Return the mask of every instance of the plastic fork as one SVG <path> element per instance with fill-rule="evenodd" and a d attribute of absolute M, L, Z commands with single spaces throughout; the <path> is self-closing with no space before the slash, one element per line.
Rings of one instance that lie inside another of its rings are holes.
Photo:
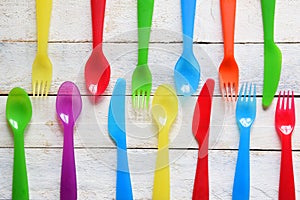
<path fill-rule="evenodd" d="M 237 122 L 240 132 L 240 138 L 238 155 L 235 174 L 233 187 L 232 200 L 238 200 L 242 199 L 245 200 L 249 199 L 250 185 L 250 162 L 249 157 L 250 135 L 250 130 L 256 116 L 256 86 L 251 83 L 248 88 L 248 84 L 243 84 L 241 89 L 239 95 L 236 107 L 236 118 Z"/>
<path fill-rule="evenodd" d="M 33 96 L 47 96 L 49 91 L 52 79 L 52 64 L 48 56 L 48 40 L 50 21 L 52 6 L 52 0 L 36 0 L 36 10 L 37 24 L 38 48 L 36 56 L 34 62 L 32 66 L 32 82 Z"/>
<path fill-rule="evenodd" d="M 234 34 L 235 20 L 236 0 L 220 0 L 221 13 L 222 19 L 222 24 L 224 44 L 224 58 L 219 68 L 219 72 L 220 88 L 223 98 L 229 101 L 235 101 L 237 98 L 238 89 L 239 81 L 239 69 L 234 57 Z"/>
<path fill-rule="evenodd" d="M 279 96 L 277 102 L 275 117 L 275 127 L 278 134 L 280 138 L 282 147 L 281 156 L 280 180 L 279 187 L 279 200 L 295 200 L 295 188 L 294 181 L 293 166 L 292 155 L 291 138 L 295 125 L 295 112 L 294 97 L 294 93 L 289 91 L 287 92 L 279 92 Z"/>
<path fill-rule="evenodd" d="M 148 66 L 148 50 L 150 37 L 150 33 L 152 21 L 153 10 L 154 4 L 154 0 L 138 0 L 138 63 L 133 73 L 132 78 L 132 101 L 133 107 L 137 109 L 142 108 L 148 108 L 149 100 L 152 87 L 152 75 Z"/>

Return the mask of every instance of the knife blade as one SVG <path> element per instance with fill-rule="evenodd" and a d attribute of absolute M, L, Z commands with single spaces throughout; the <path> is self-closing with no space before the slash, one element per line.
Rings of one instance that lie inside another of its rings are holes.
<path fill-rule="evenodd" d="M 192 126 L 192 131 L 199 145 L 197 165 L 192 199 L 194 200 L 201 199 L 209 199 L 209 188 L 208 165 L 208 157 L 209 135 L 210 117 L 211 113 L 212 101 L 215 83 L 213 79 L 207 79 L 200 93 L 195 106 L 193 119 Z"/>
<path fill-rule="evenodd" d="M 275 8 L 276 0 L 261 0 L 262 14 L 263 21 L 264 37 L 264 75 L 263 96 L 262 103 L 265 108 L 271 105 L 272 101 L 277 90 L 280 79 L 281 68 L 282 62 L 282 55 L 280 50 L 277 46 L 274 41 L 274 22 Z"/>
<path fill-rule="evenodd" d="M 117 170 L 116 197 L 117 200 L 120 199 L 131 200 L 133 199 L 130 175 L 128 163 L 127 150 L 126 140 L 125 119 L 125 99 L 126 83 L 125 79 L 119 78 L 116 83 L 113 92 L 110 102 L 108 116 L 108 131 L 110 136 L 116 144 L 117 148 Z"/>

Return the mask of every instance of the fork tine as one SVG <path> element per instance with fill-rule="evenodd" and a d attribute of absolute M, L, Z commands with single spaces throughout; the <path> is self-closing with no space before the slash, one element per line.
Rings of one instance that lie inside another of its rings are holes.
<path fill-rule="evenodd" d="M 220 80 L 220 89 L 223 100 L 225 99 L 224 96 L 224 84 L 222 80 Z"/>
<path fill-rule="evenodd" d="M 141 94 L 141 106 L 139 107 L 144 108 L 145 100 L 145 91 L 142 91 Z"/>
<path fill-rule="evenodd" d="M 36 93 L 36 81 L 32 81 L 32 85 L 33 95 L 34 97 Z"/>
<path fill-rule="evenodd" d="M 277 101 L 276 110 L 279 110 L 281 107 L 281 99 L 282 101 L 281 93 L 282 93 L 280 90 Z"/>
<path fill-rule="evenodd" d="M 40 96 L 40 91 L 41 81 L 38 81 L 37 86 L 37 96 Z"/>
<path fill-rule="evenodd" d="M 231 96 L 230 100 L 233 101 L 235 100 L 233 100 L 234 92 L 234 87 L 233 83 L 230 83 L 230 98 Z"/>
<path fill-rule="evenodd" d="M 45 95 L 44 94 L 45 88 L 45 81 L 43 81 L 41 85 L 41 96 Z"/>
<path fill-rule="evenodd" d="M 238 101 L 241 101 L 242 100 L 242 96 L 244 89 L 244 85 L 243 83 L 239 93 Z"/>
<path fill-rule="evenodd" d="M 46 81 L 46 86 L 45 87 L 46 91 L 45 92 L 45 96 L 48 96 L 48 93 L 50 89 L 50 82 Z"/>
<path fill-rule="evenodd" d="M 291 94 L 292 92 L 291 103 L 291 110 L 294 111 L 295 109 L 294 97 L 294 93 L 292 90 Z"/>
<path fill-rule="evenodd" d="M 225 83 L 225 87 L 223 88 L 225 88 L 226 96 L 226 100 L 229 101 L 229 82 L 228 85 Z"/>
<path fill-rule="evenodd" d="M 137 109 L 138 107 L 138 93 L 136 90 L 135 95 L 134 100 L 135 98 L 134 103 L 135 101 L 134 105 L 134 108 Z"/>
<path fill-rule="evenodd" d="M 250 83 L 248 97 L 248 101 L 250 101 L 252 97 L 252 83 Z"/>
<path fill-rule="evenodd" d="M 286 110 L 287 110 L 288 94 L 288 92 L 284 91 L 283 104 L 283 109 Z"/>
<path fill-rule="evenodd" d="M 290 108 L 290 92 L 288 89 L 287 93 L 286 106 L 286 110 L 289 110 Z"/>
<path fill-rule="evenodd" d="M 137 108 L 140 109 L 140 107 L 141 95 L 140 91 L 138 91 L 137 98 Z"/>
<path fill-rule="evenodd" d="M 150 97 L 150 93 L 152 92 L 148 91 L 146 94 L 147 98 L 146 99 L 146 109 L 148 109 Z"/>
<path fill-rule="evenodd" d="M 254 84 L 253 88 L 254 86 L 253 97 L 253 101 L 256 101 L 256 84 Z"/>
<path fill-rule="evenodd" d="M 238 95 L 238 84 L 234 83 L 233 85 L 234 85 L 235 99 L 236 102 Z"/>

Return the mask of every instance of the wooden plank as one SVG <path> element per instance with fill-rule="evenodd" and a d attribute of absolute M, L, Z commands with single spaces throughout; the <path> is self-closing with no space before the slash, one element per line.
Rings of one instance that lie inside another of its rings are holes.
<path fill-rule="evenodd" d="M 62 147 L 63 137 L 63 130 L 57 118 L 55 108 L 55 97 L 51 96 L 44 100 L 38 99 L 32 99 L 33 105 L 33 117 L 26 131 L 25 138 L 25 143 L 26 147 L 41 147 L 45 148 L 52 147 Z M 101 102 L 95 105 L 89 99 L 89 97 L 83 97 L 83 110 L 75 128 L 75 145 L 78 147 L 115 147 L 108 134 L 107 127 L 107 116 L 110 97 L 106 96 L 102 98 Z M 219 96 L 213 99 L 213 105 L 210 134 L 210 149 L 237 149 L 239 142 L 239 132 L 236 123 L 234 106 L 227 106 Z M 131 102 L 131 97 L 126 97 L 126 121 L 128 148 L 157 148 L 157 126 L 153 123 L 150 112 L 143 115 L 137 113 L 132 109 Z M 280 149 L 280 142 L 275 130 L 274 125 L 275 102 L 267 111 L 263 110 L 261 106 L 261 98 L 258 98 L 257 107 L 257 116 L 251 131 L 251 148 L 269 150 L 276 149 Z M 178 116 L 170 132 L 170 147 L 185 149 L 198 147 L 191 130 L 194 107 L 196 100 L 196 96 L 188 99 L 180 98 L 179 111 Z M 2 136 L 0 142 L 0 147 L 13 147 L 13 139 L 12 134 L 5 119 L 5 107 L 6 97 L 0 97 L 0 128 L 2 131 Z M 300 119 L 297 111 L 296 122 L 296 127 L 293 136 L 293 147 L 295 151 L 300 149 Z M 300 99 L 296 98 L 296 108 L 300 107 Z"/>
<path fill-rule="evenodd" d="M 11 88 L 18 86 L 24 87 L 27 91 L 31 92 L 31 67 L 35 57 L 36 47 L 35 43 L 0 43 L 0 81 L 0 94 L 8 94 Z M 56 94 L 60 84 L 67 80 L 73 80 L 79 87 L 82 94 L 87 94 L 84 78 L 84 66 L 90 54 L 91 48 L 90 44 L 83 43 L 77 44 L 56 43 L 50 45 L 49 53 L 53 64 L 53 78 L 50 93 Z M 114 44 L 110 43 L 105 45 L 104 51 L 111 66 L 111 81 L 104 95 L 111 95 L 114 86 L 117 78 L 122 77 L 127 80 L 127 95 L 131 95 L 131 76 L 137 61 L 137 44 Z M 173 69 L 181 53 L 182 44 L 154 44 L 150 46 L 149 63 L 153 76 L 153 93 L 159 84 L 166 83 L 173 84 Z M 263 79 L 263 46 L 260 44 L 240 44 L 236 46 L 236 59 L 240 69 L 240 79 L 241 83 L 248 81 L 257 84 L 257 93 L 262 95 Z M 201 81 L 200 86 L 195 94 L 199 94 L 200 89 L 204 82 L 208 78 L 215 78 L 217 87 L 214 94 L 219 95 L 220 91 L 218 87 L 218 68 L 223 58 L 223 45 L 217 44 L 198 44 L 194 46 L 196 56 L 201 66 Z M 299 70 L 300 56 L 300 44 L 280 44 L 283 56 L 282 72 L 281 79 L 278 90 L 282 90 L 287 89 L 294 90 L 296 94 L 300 94 L 300 77 L 299 73 L 294 73 Z"/>
<path fill-rule="evenodd" d="M 116 149 L 75 149 L 78 190 L 78 199 L 115 199 L 115 187 Z M 60 175 L 62 149 L 26 149 L 27 166 L 29 185 L 29 190 L 31 199 L 59 199 Z M 250 154 L 251 173 L 250 182 L 250 199 L 276 199 L 278 195 L 279 172 L 280 166 L 280 152 L 268 152 L 252 151 Z M 183 151 L 181 150 L 170 150 L 170 167 L 171 199 L 191 199 L 197 158 L 197 150 L 191 150 Z M 219 151 L 215 150 L 209 152 L 210 195 L 211 199 L 231 199 L 232 188 L 237 154 L 237 151 Z M 153 177 L 155 166 L 156 150 L 129 150 L 128 153 L 134 199 L 151 199 L 153 182 Z M 13 157 L 13 149 L 2 148 L 0 151 L 0 171 L 1 175 L 0 184 L 0 199 L 11 199 L 11 188 Z M 299 182 L 300 180 L 300 152 L 293 152 L 294 164 L 294 172 L 297 198 L 300 194 Z"/>
<path fill-rule="evenodd" d="M 58 0 L 53 2 L 53 7 L 50 31 L 50 41 L 58 41 L 79 42 L 91 41 L 91 23 L 90 4 L 86 1 L 70 1 Z M 2 0 L 0 4 L 1 24 L 0 41 L 36 41 L 35 5 L 34 1 L 28 1 Z M 123 1 L 107 1 L 107 5 L 104 32 L 104 41 L 109 42 L 131 42 L 137 40 L 137 28 L 136 0 L 127 0 Z M 151 41 L 156 42 L 178 42 L 182 40 L 181 33 L 181 21 L 180 0 L 156 0 L 155 5 L 153 19 L 153 31 L 151 37 Z M 242 0 L 237 2 L 236 19 L 236 33 L 235 31 L 236 42 L 263 42 L 263 33 L 260 1 L 252 1 Z M 195 42 L 222 42 L 222 33 L 220 11 L 219 0 L 203 0 L 197 2 L 197 8 L 195 22 Z M 297 14 L 300 2 L 295 0 L 282 0 L 277 2 L 275 20 L 275 40 L 278 42 L 300 42 L 300 25 Z"/>

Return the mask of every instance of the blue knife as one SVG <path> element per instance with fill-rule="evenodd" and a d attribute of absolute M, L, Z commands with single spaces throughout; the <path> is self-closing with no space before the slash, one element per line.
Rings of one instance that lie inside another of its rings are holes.
<path fill-rule="evenodd" d="M 133 199 L 130 175 L 128 163 L 127 152 L 126 138 L 125 121 L 125 98 L 126 82 L 124 78 L 119 78 L 116 83 L 113 92 L 110 102 L 108 116 L 108 131 L 110 136 L 116 144 L 117 148 L 117 169 L 116 196 L 116 200 L 131 200 Z"/>

